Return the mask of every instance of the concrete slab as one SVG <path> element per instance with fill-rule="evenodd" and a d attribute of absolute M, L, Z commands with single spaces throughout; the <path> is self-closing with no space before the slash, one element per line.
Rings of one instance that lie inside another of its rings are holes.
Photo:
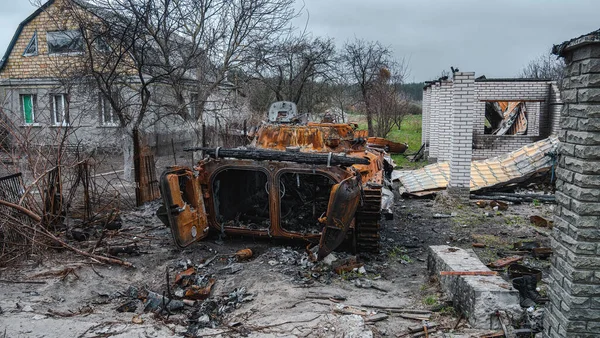
<path fill-rule="evenodd" d="M 518 292 L 507 282 L 499 276 L 440 276 L 440 271 L 491 271 L 477 257 L 474 251 L 443 245 L 429 247 L 428 268 L 431 275 L 435 275 L 439 280 L 442 289 L 453 302 L 455 307 L 462 312 L 474 328 L 489 329 L 495 329 L 500 327 L 498 320 L 494 318 L 497 310 L 503 310 L 513 316 L 519 316 L 522 312 L 519 302 Z"/>

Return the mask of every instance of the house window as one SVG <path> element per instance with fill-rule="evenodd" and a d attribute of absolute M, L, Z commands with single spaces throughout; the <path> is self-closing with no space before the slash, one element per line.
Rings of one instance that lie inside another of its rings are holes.
<path fill-rule="evenodd" d="M 68 109 L 68 102 L 65 94 L 51 94 L 52 112 L 52 121 L 53 125 L 58 126 L 69 126 Z"/>
<path fill-rule="evenodd" d="M 38 55 L 37 33 L 38 32 L 35 32 L 32 37 L 30 41 L 25 49 L 23 56 L 34 56 Z"/>
<path fill-rule="evenodd" d="M 80 31 L 76 30 L 68 30 L 64 31 L 56 31 L 47 33 L 47 38 L 48 50 L 49 54 L 60 54 L 79 53 L 83 52 L 83 40 Z"/>
<path fill-rule="evenodd" d="M 116 115 L 108 99 L 101 94 L 100 97 L 100 126 L 118 126 L 118 120 Z"/>
<path fill-rule="evenodd" d="M 198 99 L 199 97 L 197 93 L 191 93 L 190 96 L 190 101 L 189 108 L 190 116 L 194 117 L 192 118 L 197 118 L 196 112 L 197 114 L 197 109 Z"/>
<path fill-rule="evenodd" d="M 35 112 L 37 100 L 36 95 L 30 94 L 25 94 L 20 96 L 21 100 L 21 109 L 23 114 L 24 120 L 25 125 L 31 125 L 36 122 L 35 117 Z"/>
<path fill-rule="evenodd" d="M 97 50 L 102 53 L 108 53 L 111 51 L 110 47 L 108 43 L 104 38 L 100 37 L 98 37 L 95 42 L 95 44 L 96 50 Z"/>

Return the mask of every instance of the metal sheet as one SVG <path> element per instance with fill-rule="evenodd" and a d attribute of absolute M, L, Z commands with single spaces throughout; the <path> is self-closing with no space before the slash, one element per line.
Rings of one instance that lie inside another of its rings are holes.
<path fill-rule="evenodd" d="M 552 166 L 553 158 L 547 153 L 555 152 L 559 140 L 555 137 L 551 137 L 520 148 L 512 152 L 496 157 L 480 161 L 472 161 L 471 166 L 471 178 L 470 187 L 471 191 L 518 182 L 526 179 L 537 173 L 546 171 Z M 420 169 L 401 173 L 399 179 L 408 193 L 413 193 L 446 188 L 449 180 L 449 162 L 441 162 L 426 166 Z"/>

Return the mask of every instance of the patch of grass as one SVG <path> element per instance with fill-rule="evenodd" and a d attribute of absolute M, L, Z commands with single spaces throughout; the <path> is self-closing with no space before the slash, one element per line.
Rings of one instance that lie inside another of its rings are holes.
<path fill-rule="evenodd" d="M 488 247 L 503 248 L 510 248 L 510 243 L 506 242 L 506 238 L 501 238 L 503 237 L 493 235 L 485 234 L 474 234 L 473 233 L 472 238 L 478 242 L 484 244 Z"/>
<path fill-rule="evenodd" d="M 541 204 L 539 200 L 535 199 L 533 199 L 532 203 L 534 207 L 538 207 L 542 205 Z"/>
<path fill-rule="evenodd" d="M 465 226 L 463 225 L 470 226 L 475 226 L 484 223 L 486 218 L 483 214 L 478 214 L 466 212 L 467 213 L 460 213 L 455 217 L 452 218 L 452 220 L 456 225 Z"/>
<path fill-rule="evenodd" d="M 422 129 L 421 125 L 422 115 L 407 115 L 402 122 L 400 130 L 394 127 L 386 137 L 388 139 L 395 142 L 406 143 L 408 144 L 408 149 L 405 153 L 415 153 L 421 148 L 421 141 Z M 402 154 L 398 155 L 392 155 L 392 157 L 398 167 L 413 169 L 419 168 L 427 164 L 425 161 L 415 162 L 411 162 Z M 358 130 L 367 130 L 367 123 L 363 121 L 358 122 Z"/>
<path fill-rule="evenodd" d="M 505 216 L 504 219 L 505 224 L 511 226 L 525 225 L 528 224 L 525 219 L 519 216 L 513 215 L 515 216 Z"/>
<path fill-rule="evenodd" d="M 430 306 L 437 305 L 438 303 L 438 297 L 435 295 L 428 295 L 421 301 L 426 305 Z"/>
<path fill-rule="evenodd" d="M 438 312 L 442 315 L 456 316 L 457 314 L 455 308 L 451 306 L 445 306 Z"/>
<path fill-rule="evenodd" d="M 408 256 L 407 251 L 404 247 L 399 246 L 395 246 L 388 251 L 388 258 L 391 260 L 396 260 L 403 261 L 407 263 L 411 263 L 414 261 Z"/>

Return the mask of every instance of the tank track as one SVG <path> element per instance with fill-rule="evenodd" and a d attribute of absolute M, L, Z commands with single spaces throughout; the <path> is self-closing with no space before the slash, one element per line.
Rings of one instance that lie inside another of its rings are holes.
<path fill-rule="evenodd" d="M 363 203 L 358 208 L 355 215 L 356 222 L 355 229 L 356 252 L 379 252 L 380 248 L 380 219 L 381 215 L 380 211 L 381 207 L 381 187 L 374 188 L 370 187 L 363 190 Z"/>

